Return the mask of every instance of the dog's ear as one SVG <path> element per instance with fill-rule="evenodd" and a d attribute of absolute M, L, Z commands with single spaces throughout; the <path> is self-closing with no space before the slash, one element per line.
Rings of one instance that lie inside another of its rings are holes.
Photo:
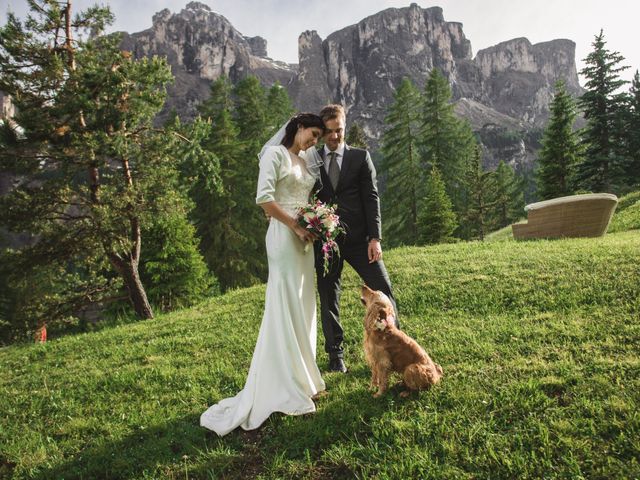
<path fill-rule="evenodd" d="M 360 299 L 363 304 L 363 305 L 367 306 L 367 297 L 369 300 L 374 293 L 366 284 L 363 284 L 360 290 L 361 292 Z"/>
<path fill-rule="evenodd" d="M 365 292 L 368 294 L 374 294 L 375 292 L 365 284 L 363 284 L 361 288 L 362 293 L 363 292 Z"/>

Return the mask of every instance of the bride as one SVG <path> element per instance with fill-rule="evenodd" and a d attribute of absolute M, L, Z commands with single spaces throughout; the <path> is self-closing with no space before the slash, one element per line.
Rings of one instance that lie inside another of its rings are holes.
<path fill-rule="evenodd" d="M 201 414 L 200 425 L 222 436 L 239 426 L 246 430 L 256 429 L 274 412 L 297 415 L 316 411 L 312 397 L 326 388 L 315 361 L 316 349 L 316 308 L 314 258 L 313 248 L 305 248 L 306 243 L 315 241 L 315 236 L 297 223 L 295 216 L 298 208 L 308 203 L 311 191 L 319 178 L 320 159 L 314 147 L 325 130 L 321 117 L 308 113 L 295 115 L 265 146 L 260 153 L 260 167 L 256 201 L 270 218 L 266 239 L 269 272 L 263 318 L 244 389 L 234 397 L 224 399 Z M 303 151 L 309 149 L 306 156 Z"/>

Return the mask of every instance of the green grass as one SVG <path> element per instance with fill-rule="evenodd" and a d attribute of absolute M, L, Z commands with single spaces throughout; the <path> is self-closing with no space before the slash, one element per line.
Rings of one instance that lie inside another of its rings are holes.
<path fill-rule="evenodd" d="M 617 207 L 617 211 L 619 212 L 623 211 L 632 206 L 637 204 L 640 200 L 640 191 L 635 191 L 627 194 L 619 198 L 618 206 Z"/>
<path fill-rule="evenodd" d="M 261 286 L 232 292 L 191 308 L 142 322 L 54 340 L 42 345 L 23 345 L 0 349 L 0 477 L 46 479 L 152 478 L 441 479 L 640 478 L 640 264 L 640 231 L 629 231 L 594 239 L 521 242 L 469 243 L 391 250 L 384 255 L 395 287 L 404 330 L 419 341 L 444 368 L 445 377 L 438 387 L 403 400 L 397 387 L 375 401 L 367 390 L 369 374 L 362 353 L 361 309 L 356 276 L 349 269 L 344 283 L 343 308 L 349 375 L 325 374 L 329 394 L 319 400 L 317 413 L 301 417 L 272 416 L 259 431 L 236 431 L 221 439 L 198 426 L 199 416 L 209 405 L 242 389 L 257 335 L 265 288 Z M 322 369 L 326 368 L 327 356 L 321 351 L 318 359 Z"/>
<path fill-rule="evenodd" d="M 511 224 L 498 230 L 492 232 L 488 234 L 485 238 L 485 242 L 491 242 L 502 241 L 513 240 L 513 235 L 512 228 Z M 525 223 L 527 220 L 522 220 L 514 223 Z"/>
<path fill-rule="evenodd" d="M 640 229 L 640 191 L 634 192 L 620 198 L 617 208 L 615 212 L 608 230 L 611 233 L 636 229 Z"/>

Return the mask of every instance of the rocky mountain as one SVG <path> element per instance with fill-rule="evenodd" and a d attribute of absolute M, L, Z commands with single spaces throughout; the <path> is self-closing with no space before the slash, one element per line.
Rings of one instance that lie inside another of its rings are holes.
<path fill-rule="evenodd" d="M 247 37 L 238 32 L 226 18 L 213 12 L 207 5 L 197 2 L 190 2 L 179 14 L 172 14 L 167 8 L 154 15 L 151 29 L 132 34 L 124 33 L 122 48 L 130 51 L 137 57 L 157 55 L 166 56 L 176 80 L 168 92 L 169 96 L 164 112 L 168 112 L 174 109 L 182 116 L 189 118 L 195 116 L 197 105 L 208 96 L 210 83 L 222 75 L 226 75 L 234 82 L 249 75 L 256 75 L 264 85 L 271 85 L 277 81 L 284 85 L 289 85 L 295 80 L 297 71 L 296 66 L 273 60 L 267 57 L 267 41 L 260 37 Z"/>
<path fill-rule="evenodd" d="M 469 120 L 483 143 L 485 163 L 493 167 L 501 158 L 523 168 L 531 167 L 541 130 L 548 116 L 548 108 L 556 80 L 564 79 L 570 92 L 577 95 L 581 92 L 575 64 L 575 44 L 569 40 L 554 40 L 533 45 L 526 38 L 517 38 L 480 51 L 473 57 L 471 43 L 465 36 L 461 23 L 445 21 L 442 9 L 438 7 L 424 9 L 414 3 L 408 7 L 387 9 L 331 34 L 324 40 L 314 31 L 303 32 L 299 38 L 299 64 L 294 66 L 268 58 L 266 41 L 260 37 L 247 38 L 235 29 L 228 20 L 200 2 L 191 2 L 177 14 L 164 9 L 153 17 L 153 25 L 149 30 L 124 36 L 123 47 L 139 57 L 145 55 L 166 55 L 176 77 L 165 111 L 175 108 L 181 116 L 190 117 L 195 114 L 197 104 L 207 97 L 210 82 L 224 74 L 236 81 L 247 75 L 255 75 L 267 86 L 277 81 L 286 87 L 297 109 L 315 111 L 328 102 L 339 102 L 346 106 L 349 121 L 361 123 L 374 148 L 379 144 L 384 119 L 395 88 L 405 76 L 422 86 L 431 68 L 438 67 L 450 81 L 458 113 Z"/>
<path fill-rule="evenodd" d="M 480 51 L 473 59 L 470 41 L 466 38 L 460 23 L 444 21 L 443 10 L 438 7 L 423 9 L 415 3 L 406 8 L 390 8 L 330 35 L 323 41 L 314 31 L 302 33 L 299 38 L 299 70 L 296 85 L 291 89 L 298 107 L 313 110 L 327 98 L 347 105 L 349 118 L 362 124 L 375 145 L 383 130 L 383 121 L 395 88 L 405 76 L 422 86 L 431 68 L 439 68 L 450 81 L 458 113 L 469 120 L 481 139 L 485 150 L 484 161 L 491 167 L 503 159 L 526 168 L 532 164 L 541 128 L 548 118 L 548 106 L 553 94 L 555 80 L 564 79 L 570 92 L 576 94 L 581 93 L 575 63 L 575 44 L 569 40 L 557 40 L 533 45 L 525 38 L 514 39 Z M 314 78 L 313 89 L 307 86 L 307 78 Z"/>
<path fill-rule="evenodd" d="M 15 114 L 15 109 L 10 97 L 2 92 L 0 92 L 0 120 L 13 117 Z"/>

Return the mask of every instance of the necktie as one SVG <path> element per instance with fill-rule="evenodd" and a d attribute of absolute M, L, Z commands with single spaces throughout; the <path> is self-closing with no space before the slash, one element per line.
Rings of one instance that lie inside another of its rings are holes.
<path fill-rule="evenodd" d="M 330 152 L 329 155 L 330 158 L 328 174 L 333 188 L 335 190 L 337 186 L 340 174 L 340 168 L 337 161 L 337 152 Z"/>

